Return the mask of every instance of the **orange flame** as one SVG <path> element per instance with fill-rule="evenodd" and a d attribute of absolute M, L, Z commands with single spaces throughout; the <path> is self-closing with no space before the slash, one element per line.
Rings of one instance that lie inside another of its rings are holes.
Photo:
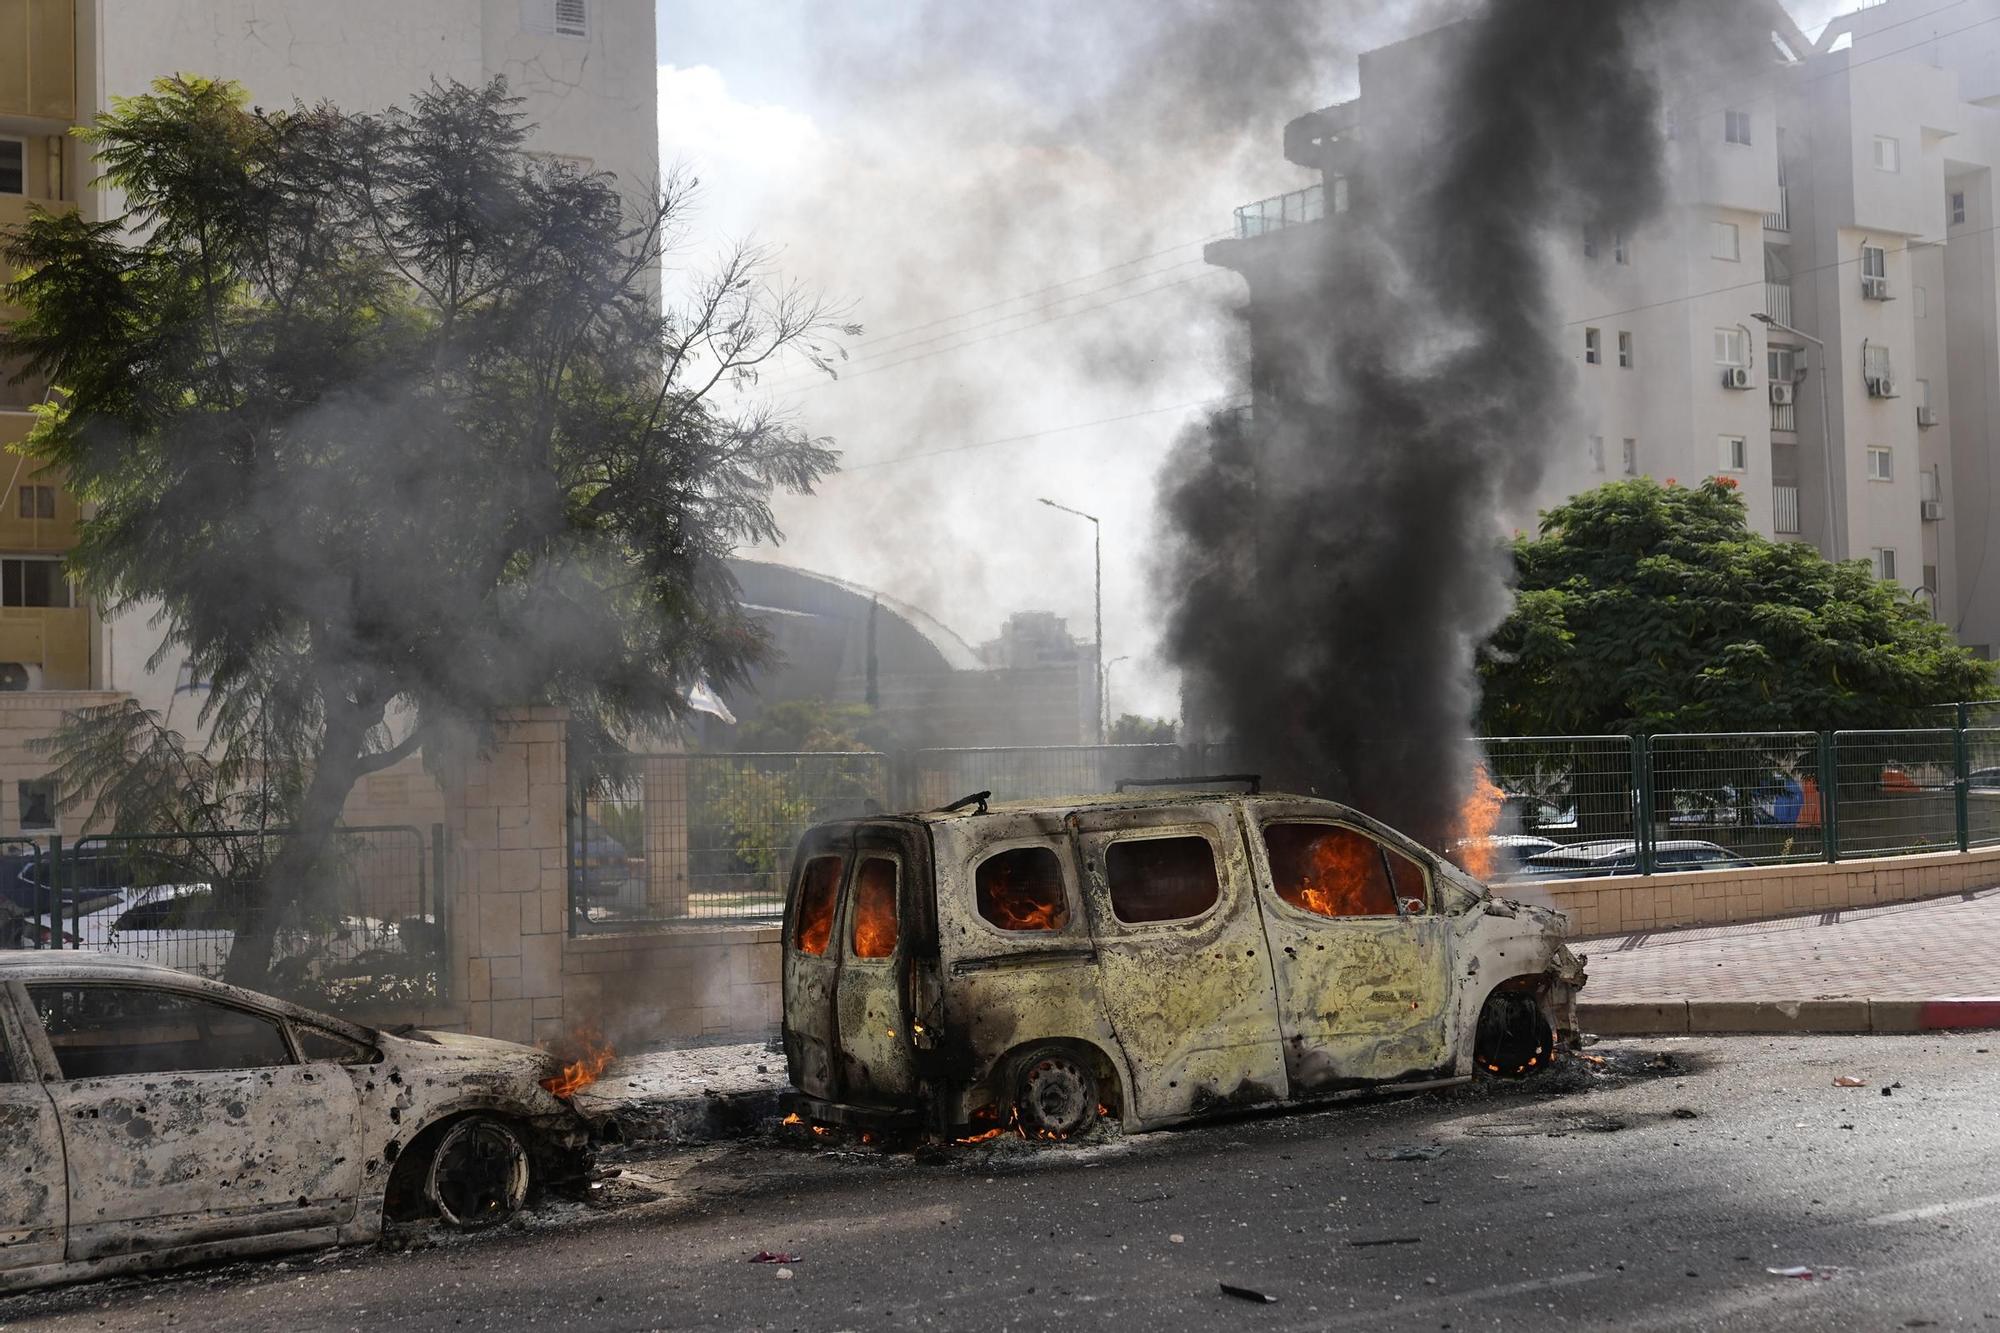
<path fill-rule="evenodd" d="M 1459 841 L 1456 858 L 1464 870 L 1475 878 L 1483 880 L 1490 878 L 1497 869 L 1497 848 L 1488 840 L 1497 827 L 1504 800 L 1504 792 L 1493 782 L 1484 765 L 1475 765 L 1472 789 L 1460 806 L 1457 833 Z"/>
<path fill-rule="evenodd" d="M 615 1057 L 615 1051 L 596 1028 L 586 1026 L 575 1029 L 559 1043 L 558 1057 L 570 1049 L 579 1051 L 575 1059 L 565 1061 L 559 1074 L 543 1080 L 541 1085 L 556 1097 L 566 1100 L 596 1082 Z"/>
<path fill-rule="evenodd" d="M 1397 910 L 1380 846 L 1354 829 L 1308 825 L 1276 825 L 1266 829 L 1266 841 L 1280 898 L 1294 906 L 1321 916 L 1395 915 Z"/>
<path fill-rule="evenodd" d="M 872 959 L 892 957 L 897 943 L 897 886 L 896 863 L 884 858 L 870 858 L 863 862 L 856 878 L 853 908 L 854 913 L 852 951 L 854 957 Z"/>
<path fill-rule="evenodd" d="M 1068 904 L 1061 880 L 1031 880 L 1003 855 L 980 866 L 977 885 L 979 910 L 984 918 L 1005 931 L 1057 931 L 1068 925 Z"/>
<path fill-rule="evenodd" d="M 787 1126 L 796 1126 L 804 1123 L 803 1119 L 795 1112 L 786 1115 L 781 1123 Z"/>
<path fill-rule="evenodd" d="M 822 855 L 807 863 L 800 892 L 794 943 L 801 954 L 823 956 L 831 939 L 836 899 L 844 867 L 843 857 Z"/>

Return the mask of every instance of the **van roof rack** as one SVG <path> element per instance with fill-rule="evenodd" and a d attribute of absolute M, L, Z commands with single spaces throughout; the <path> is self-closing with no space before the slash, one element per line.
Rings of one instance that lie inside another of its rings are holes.
<path fill-rule="evenodd" d="M 1132 788 L 1202 788 L 1238 785 L 1244 786 L 1247 794 L 1261 794 L 1261 774 L 1222 774 L 1164 778 L 1128 778 L 1117 780 L 1115 792 L 1122 793 Z"/>
<path fill-rule="evenodd" d="M 975 813 L 983 815 L 988 813 L 988 803 L 993 793 L 988 789 L 970 794 L 937 809 L 936 813 L 956 813 L 970 806 L 977 806 Z"/>

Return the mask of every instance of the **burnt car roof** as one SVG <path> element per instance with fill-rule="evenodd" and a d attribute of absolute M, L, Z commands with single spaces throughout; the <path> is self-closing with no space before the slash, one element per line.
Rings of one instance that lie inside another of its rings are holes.
<path fill-rule="evenodd" d="M 853 816 L 821 821 L 819 827 L 874 824 L 890 821 L 938 824 L 1041 813 L 1065 813 L 1076 810 L 1148 809 L 1214 803 L 1309 804 L 1324 807 L 1327 813 L 1384 828 L 1379 822 L 1356 810 L 1321 797 L 1270 791 L 1254 793 L 1189 788 L 1166 791 L 1153 788 L 1142 791 L 1066 795 L 989 801 L 984 809 L 970 805 L 960 809 L 938 809 Z"/>
<path fill-rule="evenodd" d="M 46 982 L 67 983 L 103 982 L 132 984 L 155 983 L 202 991 L 223 1000 L 283 1014 L 295 1020 L 330 1027 L 354 1036 L 372 1040 L 375 1030 L 362 1023 L 312 1009 L 274 995 L 246 989 L 132 956 L 94 950 L 47 950 L 0 951 L 0 981 L 30 984 Z"/>

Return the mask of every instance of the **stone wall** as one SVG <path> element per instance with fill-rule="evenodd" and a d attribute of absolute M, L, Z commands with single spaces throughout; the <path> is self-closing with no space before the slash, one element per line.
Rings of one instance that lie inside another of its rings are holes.
<path fill-rule="evenodd" d="M 1570 916 L 1573 933 L 1581 936 L 1723 924 L 1915 900 L 2000 885 L 2000 847 L 1963 853 L 1941 852 L 1831 863 L 1817 862 L 1736 870 L 1716 870 L 1502 885 L 1503 895 L 1555 906 Z"/>

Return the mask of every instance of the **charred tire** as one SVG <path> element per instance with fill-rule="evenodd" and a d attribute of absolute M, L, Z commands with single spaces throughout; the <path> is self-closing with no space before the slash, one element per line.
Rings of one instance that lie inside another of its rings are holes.
<path fill-rule="evenodd" d="M 1543 1013 L 1536 994 L 1528 991 L 1499 991 L 1490 996 L 1483 1007 L 1477 1029 L 1474 1057 L 1476 1072 L 1495 1077 L 1519 1078 L 1546 1069 L 1554 1062 L 1558 1035 Z"/>
<path fill-rule="evenodd" d="M 503 1118 L 474 1114 L 454 1120 L 425 1135 L 429 1145 L 413 1145 L 392 1180 L 392 1195 L 418 1194 L 427 1211 L 458 1229 L 475 1230 L 505 1222 L 524 1205 L 533 1181 L 532 1157 L 521 1131 Z"/>
<path fill-rule="evenodd" d="M 1017 1060 L 1013 1070 L 1014 1107 L 1017 1125 L 1030 1137 L 1069 1138 L 1090 1129 L 1098 1120 L 1100 1099 L 1098 1078 L 1089 1061 L 1070 1049 L 1060 1046 L 1047 1046 L 1031 1050 Z"/>

